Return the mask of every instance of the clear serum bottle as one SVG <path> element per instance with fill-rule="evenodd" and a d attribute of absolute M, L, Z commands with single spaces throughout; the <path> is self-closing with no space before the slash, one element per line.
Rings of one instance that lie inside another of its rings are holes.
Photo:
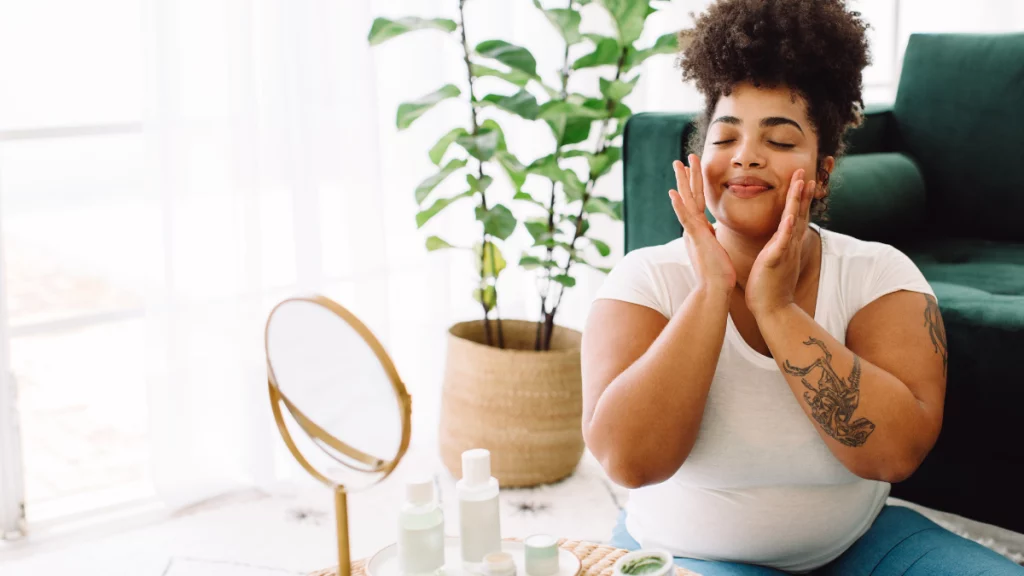
<path fill-rule="evenodd" d="M 406 497 L 399 514 L 398 554 L 400 571 L 405 576 L 434 576 L 443 573 L 445 561 L 445 542 L 443 513 L 436 499 L 433 478 L 420 478 L 406 483 Z"/>

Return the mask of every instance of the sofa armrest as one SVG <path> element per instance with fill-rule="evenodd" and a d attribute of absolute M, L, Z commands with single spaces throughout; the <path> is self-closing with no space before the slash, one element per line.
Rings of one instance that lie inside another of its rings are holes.
<path fill-rule="evenodd" d="M 847 147 L 845 153 L 847 155 L 891 152 L 898 151 L 895 142 L 895 123 L 891 105 L 874 105 L 865 107 L 864 120 L 861 125 L 848 131 L 845 137 Z"/>
<path fill-rule="evenodd" d="M 672 162 L 679 159 L 686 163 L 686 145 L 691 133 L 695 130 L 696 113 L 668 113 L 648 112 L 635 114 L 628 120 L 623 137 L 623 210 L 625 234 L 625 252 L 642 247 L 662 244 L 680 237 L 682 231 L 666 192 L 676 186 Z"/>

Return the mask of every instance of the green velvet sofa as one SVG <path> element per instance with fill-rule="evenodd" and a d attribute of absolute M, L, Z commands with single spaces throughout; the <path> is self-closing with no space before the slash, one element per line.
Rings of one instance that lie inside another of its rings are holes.
<path fill-rule="evenodd" d="M 936 291 L 946 328 L 949 354 L 944 425 L 936 446 L 912 478 L 892 486 L 892 496 L 1024 534 L 1024 295 L 1024 34 L 983 35 L 931 34 L 910 37 L 894 104 L 868 109 L 864 123 L 847 136 L 847 154 L 839 163 L 833 178 L 830 220 L 823 227 L 864 239 L 892 244 L 912 258 Z M 625 251 L 678 239 L 682 232 L 665 194 L 675 184 L 670 161 L 685 158 L 695 114 L 643 113 L 631 117 L 624 135 L 624 195 Z"/>

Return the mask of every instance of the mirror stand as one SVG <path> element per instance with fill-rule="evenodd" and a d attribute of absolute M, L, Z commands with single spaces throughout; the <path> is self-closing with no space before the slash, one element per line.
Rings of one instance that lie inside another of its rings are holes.
<path fill-rule="evenodd" d="M 347 494 L 343 486 L 337 484 L 334 488 L 334 494 L 336 518 L 338 542 L 338 576 L 351 576 L 349 536 L 348 524 L 347 501 Z"/>

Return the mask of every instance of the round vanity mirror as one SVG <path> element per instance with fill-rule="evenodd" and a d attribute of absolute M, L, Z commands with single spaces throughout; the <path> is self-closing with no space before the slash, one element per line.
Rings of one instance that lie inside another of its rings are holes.
<path fill-rule="evenodd" d="M 390 358 L 378 340 L 360 320 L 334 301 L 322 296 L 286 299 L 272 310 L 266 325 L 265 340 L 270 398 L 275 419 L 286 445 L 303 468 L 320 481 L 334 489 L 339 541 L 339 575 L 349 576 L 347 493 L 370 486 L 386 478 L 396 467 L 408 447 L 410 436 L 411 400 Z"/>

